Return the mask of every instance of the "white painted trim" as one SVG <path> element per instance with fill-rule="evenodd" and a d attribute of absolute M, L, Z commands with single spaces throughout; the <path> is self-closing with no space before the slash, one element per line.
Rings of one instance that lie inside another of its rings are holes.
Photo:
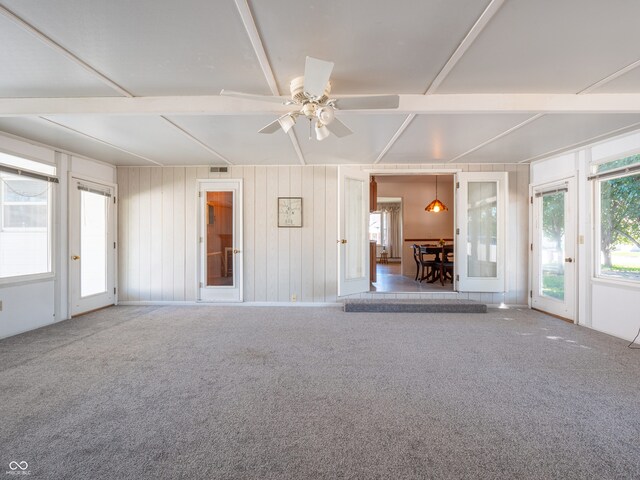
<path fill-rule="evenodd" d="M 306 161 L 303 153 L 300 146 L 296 135 L 294 129 L 290 129 L 288 133 L 288 135 L 301 165 L 306 165 Z"/>
<path fill-rule="evenodd" d="M 534 121 L 543 116 L 542 114 L 536 114 L 528 119 L 485 141 L 469 150 L 468 150 L 448 161 L 447 163 L 453 163 L 457 161 L 461 158 L 470 154 L 497 140 L 502 138 Z"/>
<path fill-rule="evenodd" d="M 199 96 L 173 96 L 124 98 L 118 97 L 13 98 L 0 98 L 0 117 L 82 114 L 129 115 L 222 115 L 284 114 L 292 111 L 290 106 L 254 100 L 212 95 Z M 598 94 L 508 94 L 437 94 L 431 95 L 399 94 L 399 107 L 395 109 L 381 109 L 349 110 L 349 114 L 372 115 L 474 113 L 640 113 L 640 93 Z M 336 94 L 336 100 L 344 97 Z"/>
<path fill-rule="evenodd" d="M 374 164 L 379 163 L 386 154 L 392 147 L 398 139 L 414 119 L 416 115 L 414 114 L 409 114 L 398 129 L 394 134 L 373 163 Z"/>
<path fill-rule="evenodd" d="M 285 307 L 289 308 L 294 307 L 338 307 L 342 308 L 342 303 L 338 302 L 264 302 L 245 302 L 241 303 L 231 302 L 217 302 L 179 301 L 123 301 L 118 304 L 122 306 L 188 306 L 211 307 L 254 307 L 258 306 L 271 307 Z"/>
<path fill-rule="evenodd" d="M 39 116 L 38 118 L 51 124 L 70 132 L 96 142 L 130 155 L 131 155 L 159 166 L 162 166 L 162 164 L 156 161 L 149 158 L 117 146 L 111 143 L 85 133 L 52 120 L 43 116 Z"/>
<path fill-rule="evenodd" d="M 447 168 L 425 169 L 404 169 L 400 168 L 396 169 L 365 169 L 362 170 L 370 175 L 381 176 L 416 175 L 414 176 L 427 175 L 454 174 L 462 171 L 462 168 Z"/>
<path fill-rule="evenodd" d="M 55 280 L 55 271 L 52 272 L 17 276 L 0 278 L 0 289 L 6 287 L 12 287 L 22 285 L 45 282 L 48 281 Z M 54 262 L 52 258 L 52 270 L 54 270 Z M 56 250 L 55 249 L 55 245 L 52 245 L 52 251 Z M 51 256 L 54 257 L 56 256 L 54 255 Z"/>
<path fill-rule="evenodd" d="M 441 84 L 466 52 L 503 4 L 505 0 L 492 0 L 472 27 L 441 70 L 427 89 L 426 94 L 432 94 Z"/>
<path fill-rule="evenodd" d="M 106 85 L 125 97 L 133 97 L 133 95 L 129 92 L 84 61 L 75 55 L 58 43 L 2 5 L 0 5 L 0 13 L 26 31 L 44 43 L 51 48 L 64 56 L 99 80 Z"/>
<path fill-rule="evenodd" d="M 273 95 L 280 96 L 276 81 L 257 28 L 250 8 L 246 0 L 235 0 L 236 6 L 248 36 L 268 85 Z"/>
<path fill-rule="evenodd" d="M 166 117 L 161 115 L 160 117 L 175 129 L 188 138 L 203 148 L 207 151 L 215 156 L 229 165 L 233 165 L 233 163 L 225 157 L 194 136 L 185 129 L 174 122 L 170 120 Z"/>
<path fill-rule="evenodd" d="M 579 94 L 587 94 L 608 83 L 636 68 L 640 65 L 640 60 L 638 60 L 620 69 L 608 76 L 598 81 L 586 88 L 577 93 Z"/>
<path fill-rule="evenodd" d="M 638 122 L 628 126 L 605 133 L 577 143 L 523 160 L 516 163 L 530 163 L 548 159 L 555 156 L 573 152 L 586 147 L 591 147 L 597 143 L 601 143 L 619 134 L 631 133 L 637 130 L 640 126 L 640 122 Z M 617 157 L 615 155 L 611 157 Z"/>

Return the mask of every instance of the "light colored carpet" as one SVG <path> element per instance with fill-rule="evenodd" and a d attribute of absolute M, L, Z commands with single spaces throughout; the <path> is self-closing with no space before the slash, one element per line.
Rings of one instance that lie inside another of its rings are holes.
<path fill-rule="evenodd" d="M 640 352 L 625 348 L 626 342 L 530 311 L 491 310 L 485 315 L 344 313 L 338 308 L 174 307 L 115 307 L 49 327 L 0 341 L 0 473 L 7 471 L 10 461 L 28 461 L 32 478 L 71 479 L 133 478 L 272 479 L 356 478 L 371 479 L 431 478 L 436 479 L 607 479 L 640 478 Z"/>

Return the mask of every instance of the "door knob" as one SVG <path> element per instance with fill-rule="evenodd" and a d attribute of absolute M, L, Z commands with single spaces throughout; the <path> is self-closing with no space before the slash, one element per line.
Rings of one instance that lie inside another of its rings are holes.
<path fill-rule="evenodd" d="M 240 250 L 238 249 L 234 249 L 233 252 L 235 254 L 240 253 Z"/>
<path fill-rule="evenodd" d="M 573 261 L 573 259 L 569 257 L 568 257 L 563 260 L 567 263 L 572 263 Z"/>
<path fill-rule="evenodd" d="M 79 260 L 80 258 L 80 256 L 76 255 L 71 256 L 71 259 L 74 260 Z"/>
<path fill-rule="evenodd" d="M 338 243 L 345 244 L 347 244 L 347 240 L 345 239 L 341 239 L 343 240 L 339 240 Z"/>

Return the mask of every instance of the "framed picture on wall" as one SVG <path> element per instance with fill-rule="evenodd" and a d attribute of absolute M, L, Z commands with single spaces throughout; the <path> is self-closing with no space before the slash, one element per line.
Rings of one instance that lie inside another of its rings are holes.
<path fill-rule="evenodd" d="M 302 197 L 278 197 L 278 227 L 291 228 L 297 228 L 302 227 Z"/>

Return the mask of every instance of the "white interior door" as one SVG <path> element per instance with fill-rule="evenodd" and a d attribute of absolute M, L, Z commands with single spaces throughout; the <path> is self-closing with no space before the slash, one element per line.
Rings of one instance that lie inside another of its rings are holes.
<path fill-rule="evenodd" d="M 532 278 L 531 307 L 574 321 L 575 317 L 576 263 L 575 255 L 576 251 L 575 238 L 577 213 L 573 202 L 575 178 L 564 181 L 532 188 L 533 197 L 532 218 L 533 222 L 532 243 Z"/>
<path fill-rule="evenodd" d="M 457 290 L 463 292 L 505 292 L 506 261 L 505 260 L 506 242 L 506 207 L 508 187 L 508 177 L 506 172 L 466 172 L 456 174 L 457 188 L 456 213 L 457 224 L 455 244 L 455 264 L 457 279 Z"/>
<path fill-rule="evenodd" d="M 338 213 L 338 276 L 338 295 L 342 296 L 370 291 L 368 222 L 369 214 L 369 174 L 355 168 L 339 167 L 338 174 L 338 188 L 339 192 Z"/>
<path fill-rule="evenodd" d="M 110 305 L 115 304 L 115 229 L 115 187 L 88 181 L 79 178 L 71 177 L 69 185 L 69 256 L 70 312 L 72 316 Z"/>
<path fill-rule="evenodd" d="M 198 235 L 200 257 L 199 280 L 199 300 L 206 302 L 243 302 L 243 285 L 242 186 L 242 180 L 223 179 L 225 180 L 208 180 L 199 182 L 199 211 L 200 225 Z"/>

